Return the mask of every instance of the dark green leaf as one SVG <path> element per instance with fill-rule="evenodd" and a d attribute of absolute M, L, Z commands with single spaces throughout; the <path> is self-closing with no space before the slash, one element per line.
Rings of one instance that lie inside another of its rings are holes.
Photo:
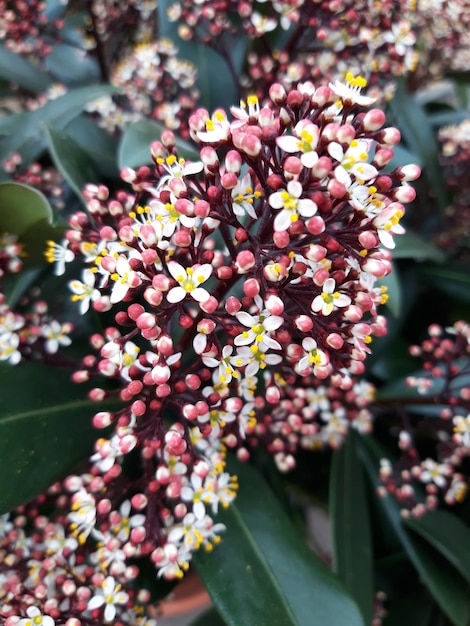
<path fill-rule="evenodd" d="M 343 446 L 333 454 L 330 483 L 330 511 L 332 524 L 333 542 L 334 570 L 346 589 L 355 600 L 361 610 L 365 625 L 371 623 L 374 597 L 373 565 L 369 511 L 366 496 L 362 464 L 357 454 L 356 447 L 357 434 L 351 430 Z"/>
<path fill-rule="evenodd" d="M 87 399 L 87 390 L 81 385 L 74 384 L 71 380 L 71 371 L 29 362 L 14 366 L 0 365 L 0 374 L 2 383 L 0 389 L 0 457 L 2 461 L 0 467 L 0 513 L 6 512 L 32 499 L 73 469 L 77 462 L 87 458 L 93 451 L 93 442 L 101 435 L 91 426 L 92 415 L 98 410 L 96 403 Z"/>
<path fill-rule="evenodd" d="M 393 251 L 393 259 L 404 258 L 408 258 L 420 261 L 427 260 L 433 261 L 437 263 L 442 263 L 445 258 L 444 254 L 433 244 L 425 240 L 415 233 L 407 230 L 406 234 L 395 238 L 396 247 Z"/>
<path fill-rule="evenodd" d="M 56 130 L 52 126 L 44 125 L 50 152 L 56 166 L 70 185 L 80 199 L 85 203 L 82 193 L 84 186 L 89 183 L 99 180 L 99 175 L 93 161 L 88 153 L 73 139 L 65 132 Z"/>
<path fill-rule="evenodd" d="M 470 303 L 470 274 L 467 269 L 460 266 L 448 264 L 441 266 L 429 265 L 427 264 L 419 268 L 419 273 L 424 283 L 464 303 Z"/>
<path fill-rule="evenodd" d="M 442 610 L 455 626 L 468 626 L 470 619 L 470 587 L 455 568 L 437 552 L 408 532 L 403 523 L 400 512 L 400 505 L 394 497 L 388 496 L 380 500 L 385 512 L 406 553 L 416 569 L 426 587 Z M 376 443 L 369 437 L 363 437 L 360 441 L 363 460 L 375 489 L 379 484 L 378 471 L 380 460 L 384 455 Z"/>
<path fill-rule="evenodd" d="M 188 626 L 226 626 L 226 622 L 222 619 L 218 613 L 215 608 L 211 608 L 206 611 L 194 619 Z"/>
<path fill-rule="evenodd" d="M 249 465 L 231 460 L 228 470 L 240 477 L 240 490 L 237 499 L 227 510 L 220 513 L 217 520 L 223 522 L 227 528 L 221 544 L 209 554 L 196 554 L 195 563 L 198 571 L 217 609 L 229 626 L 313 626 L 364 625 L 360 613 L 356 605 L 343 589 L 338 580 L 308 548 L 261 476 Z"/>
<path fill-rule="evenodd" d="M 441 166 L 439 162 L 439 152 L 433 131 L 424 110 L 407 91 L 403 83 L 399 81 L 395 94 L 389 105 L 398 126 L 407 145 L 418 155 L 423 170 L 423 174 L 433 192 L 442 212 L 448 205 L 448 199 Z"/>
<path fill-rule="evenodd" d="M 47 141 L 42 124 L 46 123 L 51 125 L 57 130 L 62 130 L 82 111 L 87 103 L 104 95 L 115 93 L 119 90 L 111 85 L 92 85 L 73 89 L 63 96 L 50 101 L 41 108 L 27 113 L 23 113 L 10 117 L 16 132 L 10 132 L 0 143 L 0 161 L 6 158 L 17 151 L 22 157 L 24 164 L 32 163 L 46 148 Z M 2 127 L 0 122 L 0 132 Z"/>
<path fill-rule="evenodd" d="M 423 591 L 420 593 L 416 593 L 400 598 L 395 598 L 389 604 L 384 622 L 384 626 L 404 626 L 408 624 L 415 626 L 430 626 L 432 616 L 435 605 L 427 592 Z"/>
<path fill-rule="evenodd" d="M 428 513 L 420 519 L 411 519 L 406 521 L 406 526 L 410 528 L 431 544 L 437 550 L 455 567 L 466 580 L 470 583 L 470 529 L 462 520 L 452 513 L 440 509 Z"/>
<path fill-rule="evenodd" d="M 52 81 L 46 73 L 23 57 L 7 49 L 3 46 L 0 46 L 0 78 L 4 79 L 30 92 L 38 93 L 46 91 Z"/>
<path fill-rule="evenodd" d="M 72 120 L 64 129 L 68 136 L 72 138 L 92 159 L 94 164 L 99 167 L 99 171 L 109 178 L 119 178 L 119 171 L 117 163 L 117 150 L 118 142 L 117 138 L 96 125 L 89 116 L 82 114 Z"/>
<path fill-rule="evenodd" d="M 163 126 L 155 122 L 147 120 L 141 120 L 128 126 L 124 132 L 119 148 L 118 161 L 120 168 L 127 167 L 134 168 L 146 164 L 151 164 L 152 160 L 150 149 L 150 144 L 156 140 L 160 140 L 160 136 L 164 129 Z M 196 146 L 179 138 L 176 138 L 176 145 L 178 149 L 178 153 L 181 157 L 193 160 L 199 160 L 199 153 Z"/>
<path fill-rule="evenodd" d="M 34 188 L 22 184 L 6 182 L 8 183 L 0 183 L 0 232 L 7 232 L 20 236 L 31 226 L 42 220 L 52 223 L 52 210 L 47 200 L 43 194 Z"/>
<path fill-rule="evenodd" d="M 84 84 L 92 82 L 99 79 L 99 70 L 96 61 L 89 55 L 85 56 L 82 50 L 74 46 L 63 43 L 54 46 L 50 55 L 46 56 L 46 64 L 49 71 L 58 81 L 70 84 Z"/>

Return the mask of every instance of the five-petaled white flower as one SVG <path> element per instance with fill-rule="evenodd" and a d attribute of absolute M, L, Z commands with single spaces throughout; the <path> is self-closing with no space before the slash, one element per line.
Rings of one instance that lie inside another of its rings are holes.
<path fill-rule="evenodd" d="M 300 159 L 305 168 L 313 168 L 319 159 L 316 149 L 320 134 L 320 128 L 308 120 L 300 120 L 296 125 L 294 129 L 295 136 L 289 135 L 284 135 L 276 139 L 277 145 L 283 150 L 288 153 L 301 153 Z"/>
<path fill-rule="evenodd" d="M 208 291 L 200 286 L 212 275 L 212 267 L 210 264 L 196 265 L 186 268 L 174 261 L 168 262 L 168 269 L 173 278 L 178 282 L 178 286 L 174 287 L 168 292 L 167 297 L 168 302 L 173 303 L 181 302 L 189 293 L 195 301 L 204 303 L 209 299 L 210 295 Z"/>
<path fill-rule="evenodd" d="M 338 142 L 331 142 L 328 146 L 328 153 L 340 164 L 334 169 L 335 178 L 344 185 L 349 188 L 353 182 L 351 175 L 362 184 L 365 182 L 370 181 L 378 176 L 378 171 L 374 166 L 367 162 L 372 144 L 370 140 L 362 139 L 358 140 L 354 139 L 345 152 L 343 148 Z"/>
<path fill-rule="evenodd" d="M 104 611 L 104 618 L 105 622 L 110 623 L 113 621 L 116 615 L 116 605 L 122 604 L 120 605 L 126 604 L 129 598 L 128 594 L 121 590 L 121 585 L 116 583 L 115 579 L 111 575 L 102 582 L 102 589 L 97 589 L 97 594 L 90 599 L 87 606 L 88 610 L 93 610 L 105 606 Z"/>
<path fill-rule="evenodd" d="M 323 366 L 328 364 L 329 359 L 325 352 L 324 352 L 318 348 L 317 343 L 312 337 L 305 337 L 302 342 L 302 346 L 306 354 L 298 363 L 298 371 L 301 372 L 308 369 L 309 371 L 316 366 Z"/>
<path fill-rule="evenodd" d="M 351 298 L 345 294 L 335 290 L 336 286 L 335 280 L 332 278 L 328 278 L 324 283 L 322 289 L 322 293 L 314 298 L 311 307 L 312 311 L 316 313 L 321 312 L 322 315 L 326 316 L 331 314 L 334 309 L 349 306 L 351 303 Z"/>
<path fill-rule="evenodd" d="M 337 80 L 333 83 L 329 83 L 329 87 L 341 100 L 346 101 L 352 104 L 357 104 L 361 106 L 368 106 L 374 102 L 375 102 L 375 98 L 360 95 L 361 88 L 367 87 L 367 80 L 360 76 L 354 77 L 350 72 L 346 76 L 346 83 L 343 83 Z"/>
<path fill-rule="evenodd" d="M 273 209 L 282 209 L 276 216 L 274 220 L 274 231 L 279 232 L 288 229 L 291 224 L 299 219 L 299 216 L 306 217 L 311 217 L 317 212 L 317 205 L 311 200 L 307 198 L 301 198 L 303 191 L 302 185 L 297 181 L 290 181 L 285 189 L 275 192 L 269 196 L 269 204 Z"/>
<path fill-rule="evenodd" d="M 447 464 L 444 463 L 440 464 L 430 458 L 426 458 L 421 464 L 422 471 L 420 476 L 420 480 L 425 483 L 433 482 L 438 487 L 442 488 L 446 486 L 447 482 L 447 477 L 451 476 L 452 472 L 452 468 Z"/>
<path fill-rule="evenodd" d="M 75 256 L 74 252 L 68 248 L 69 243 L 67 240 L 63 240 L 61 244 L 51 241 L 47 241 L 47 248 L 45 254 L 46 258 L 49 263 L 55 263 L 54 273 L 58 276 L 65 274 L 65 264 L 74 260 Z"/>

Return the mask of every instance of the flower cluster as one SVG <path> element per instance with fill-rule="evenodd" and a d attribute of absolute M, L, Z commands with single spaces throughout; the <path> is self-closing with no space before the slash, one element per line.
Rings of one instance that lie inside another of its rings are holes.
<path fill-rule="evenodd" d="M 384 3 L 356 2 L 345 0 L 341 2 L 269 1 L 246 1 L 234 0 L 215 3 L 208 1 L 195 3 L 185 0 L 173 4 L 169 10 L 170 19 L 180 21 L 179 34 L 184 39 L 192 39 L 212 46 L 228 60 L 238 32 L 240 19 L 245 33 L 252 39 L 262 39 L 264 53 L 254 48 L 247 56 L 247 75 L 242 83 L 260 96 L 269 84 L 279 81 L 286 87 L 296 86 L 297 82 L 342 79 L 349 70 L 357 73 L 370 72 L 371 85 L 404 74 L 415 69 L 417 58 L 415 48 L 416 38 L 411 28 L 413 12 L 408 1 L 390 0 Z M 272 41 L 279 41 L 279 48 L 271 49 Z M 282 34 L 289 29 L 289 38 Z"/>
<path fill-rule="evenodd" d="M 250 445 L 265 442 L 283 472 L 292 468 L 297 447 L 339 446 L 351 423 L 364 433 L 370 430 L 372 386 L 355 383 L 352 375 L 362 373 L 372 337 L 386 334 L 385 320 L 376 311 L 387 295 L 376 280 L 389 274 L 393 236 L 404 231 L 398 222 L 416 193 L 406 182 L 420 175 L 416 165 L 383 172 L 400 137 L 396 128 L 384 128 L 385 116 L 378 108 L 363 112 L 359 106 L 370 103 L 358 87 L 338 83 L 316 88 L 308 82 L 287 93 L 278 83 L 270 88 L 271 103 L 261 107 L 255 95 L 231 111 L 232 121 L 222 109 L 211 114 L 200 108 L 189 118 L 189 133 L 199 147 L 199 161 L 187 161 L 177 154 L 173 133 L 167 131 L 150 146 L 155 166 L 123 170 L 122 177 L 133 189 L 110 198 L 107 187 L 88 185 L 84 193 L 89 213 L 74 213 L 62 243 L 49 246 L 48 259 L 56 261 L 56 273 L 63 274 L 66 262 L 80 257 L 85 265 L 81 276 L 69 284 L 83 314 L 92 306 L 98 312 L 114 311 L 117 325 L 90 339 L 96 352 L 85 357 L 73 380 L 81 382 L 104 376 L 119 383 L 115 392 L 100 385 L 89 393 L 98 402 L 118 393 L 124 405 L 118 412 L 100 411 L 93 417 L 96 428 L 114 427 L 112 436 L 97 440 L 90 479 L 82 476 L 73 481 L 77 537 L 82 541 L 122 517 L 115 494 L 132 502 L 146 520 L 129 529 L 118 548 L 149 554 L 160 575 L 170 578 L 181 576 L 198 546 L 211 547 L 221 529 L 210 517 L 234 499 L 237 485 L 225 468 L 226 449 L 237 449 L 240 459 L 248 459 Z M 139 478 L 130 482 L 122 467 L 129 455 L 140 468 Z"/>
<path fill-rule="evenodd" d="M 46 3 L 42 0 L 15 0 L 11 2 L 0 0 L 0 40 L 4 41 L 6 48 L 18 54 L 24 55 L 32 58 L 37 57 L 43 58 L 51 53 L 52 49 L 51 44 L 58 36 L 63 25 L 63 21 L 59 19 L 49 20 L 46 11 Z"/>
<path fill-rule="evenodd" d="M 0 616 L 5 626 L 100 626 L 108 624 L 155 626 L 156 620 L 145 616 L 144 607 L 149 603 L 150 593 L 137 582 L 139 570 L 136 565 L 125 564 L 125 555 L 118 547 L 120 543 L 116 536 L 125 533 L 125 522 L 133 523 L 133 518 L 120 517 L 120 531 L 116 531 L 117 521 L 109 529 L 108 535 L 96 536 L 94 544 L 84 545 L 67 532 L 68 521 L 64 512 L 64 506 L 70 506 L 69 497 L 60 485 L 55 485 L 47 494 L 15 513 L 0 516 Z M 53 507 L 56 512 L 54 516 L 42 514 L 43 507 Z M 107 559 L 100 557 L 100 567 L 96 568 L 97 554 L 106 553 Z M 82 509 L 76 507 L 76 516 L 86 517 Z M 122 505 L 123 515 L 131 508 L 129 503 Z"/>
<path fill-rule="evenodd" d="M 414 20 L 414 27 L 419 37 L 420 48 L 418 74 L 421 78 L 429 80 L 429 77 L 440 77 L 446 74 L 449 70 L 458 72 L 467 71 L 470 58 L 470 38 L 469 33 L 470 17 L 468 0 L 418 0 Z"/>
<path fill-rule="evenodd" d="M 99 124 L 112 132 L 117 128 L 122 128 L 124 124 L 144 117 L 154 119 L 162 123 L 167 127 L 180 132 L 187 128 L 187 120 L 197 101 L 199 94 L 195 86 L 197 71 L 193 64 L 177 58 L 177 49 L 170 40 L 161 39 L 157 41 L 137 44 L 120 58 L 110 78 L 112 84 L 122 88 L 122 96 L 114 99 L 108 96 L 103 97 L 87 106 L 87 110 L 99 115 Z"/>
<path fill-rule="evenodd" d="M 467 383 L 470 370 L 470 326 L 464 322 L 458 322 L 445 330 L 436 323 L 429 328 L 429 337 L 419 346 L 412 346 L 409 353 L 423 359 L 424 372 L 407 378 L 407 385 L 417 390 L 423 397 L 406 401 L 408 419 L 399 435 L 399 445 L 403 454 L 395 468 L 388 459 L 382 461 L 381 476 L 384 486 L 380 491 L 382 495 L 393 493 L 401 501 L 403 515 L 412 515 L 418 517 L 430 509 L 437 508 L 440 493 L 449 505 L 463 500 L 468 490 L 468 483 L 460 469 L 463 462 L 470 454 L 470 388 Z M 416 439 L 418 432 L 428 432 L 428 439 L 434 442 L 434 454 L 428 448 L 423 456 Z M 424 484 L 425 496 L 421 498 L 421 490 Z"/>

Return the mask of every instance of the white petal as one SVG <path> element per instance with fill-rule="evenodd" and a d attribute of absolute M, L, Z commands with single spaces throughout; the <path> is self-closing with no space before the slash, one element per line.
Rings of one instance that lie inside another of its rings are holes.
<path fill-rule="evenodd" d="M 89 610 L 93 610 L 97 608 L 99 608 L 104 604 L 105 600 L 104 596 L 100 595 L 101 596 L 95 596 L 90 599 L 88 603 L 87 608 Z"/>
<path fill-rule="evenodd" d="M 206 302 L 209 300 L 210 296 L 209 292 L 205 289 L 201 288 L 197 288 L 193 290 L 192 290 L 190 294 L 197 302 L 201 302 L 202 303 Z"/>
<path fill-rule="evenodd" d="M 168 292 L 167 297 L 167 301 L 171 303 L 177 303 L 181 301 L 185 298 L 187 292 L 180 286 L 178 286 L 173 288 Z"/>

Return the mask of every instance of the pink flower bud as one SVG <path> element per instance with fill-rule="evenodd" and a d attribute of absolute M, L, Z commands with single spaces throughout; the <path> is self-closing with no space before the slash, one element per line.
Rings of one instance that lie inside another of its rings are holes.
<path fill-rule="evenodd" d="M 277 296 L 273 294 L 269 294 L 265 300 L 265 304 L 266 308 L 270 314 L 277 316 L 281 316 L 284 311 L 284 304 L 282 300 Z"/>
<path fill-rule="evenodd" d="M 331 333 L 326 337 L 326 342 L 331 348 L 336 349 L 341 349 L 344 344 L 344 341 L 342 337 L 337 333 Z"/>
<path fill-rule="evenodd" d="M 225 308 L 227 312 L 231 315 L 235 315 L 241 308 L 241 303 L 239 299 L 233 296 L 230 296 L 227 300 L 225 304 Z"/>
<path fill-rule="evenodd" d="M 378 142 L 385 145 L 389 145 L 393 146 L 398 144 L 401 140 L 401 136 L 400 131 L 396 128 L 392 127 L 388 127 L 378 132 L 376 137 Z"/>
<path fill-rule="evenodd" d="M 372 164 L 377 166 L 380 169 L 384 167 L 393 159 L 394 153 L 393 149 L 389 148 L 381 148 L 376 151 L 373 159 Z"/>
<path fill-rule="evenodd" d="M 302 332 L 308 332 L 312 329 L 314 324 L 312 320 L 309 316 L 305 315 L 300 315 L 295 318 L 294 322 L 296 327 Z"/>
<path fill-rule="evenodd" d="M 344 144 L 348 145 L 355 139 L 356 135 L 356 131 L 354 127 L 350 124 L 344 124 L 339 127 L 336 136 L 336 141 L 340 143 L 340 144 Z"/>
<path fill-rule="evenodd" d="M 307 229 L 310 234 L 317 235 L 321 234 L 325 229 L 325 221 L 319 216 L 317 215 L 312 217 L 307 220 L 306 225 Z"/>
<path fill-rule="evenodd" d="M 253 157 L 257 157 L 261 152 L 262 146 L 260 139 L 254 134 L 240 133 L 242 132 L 235 132 L 232 137 L 234 145 L 240 150 L 249 156 Z"/>
<path fill-rule="evenodd" d="M 157 307 L 160 305 L 163 299 L 163 295 L 161 291 L 148 287 L 144 293 L 144 299 L 151 305 Z"/>
<path fill-rule="evenodd" d="M 260 290 L 260 286 L 258 280 L 254 278 L 249 278 L 251 279 L 246 280 L 243 285 L 243 291 L 246 296 L 253 298 L 259 294 Z"/>
<path fill-rule="evenodd" d="M 227 154 L 225 158 L 225 167 L 228 173 L 233 173 L 238 175 L 241 169 L 242 163 L 242 158 L 238 152 L 234 150 L 230 150 Z"/>
<path fill-rule="evenodd" d="M 170 189 L 177 198 L 184 197 L 187 193 L 187 188 L 184 182 L 181 178 L 171 178 L 168 185 Z"/>
<path fill-rule="evenodd" d="M 161 135 L 161 140 L 163 145 L 167 148 L 172 148 L 175 144 L 175 135 L 169 130 L 164 130 Z"/>
<path fill-rule="evenodd" d="M 409 203 L 413 201 L 416 196 L 416 192 L 414 188 L 407 185 L 403 185 L 394 189 L 391 194 L 393 198 L 399 202 L 404 203 Z"/>
<path fill-rule="evenodd" d="M 220 180 L 221 186 L 225 189 L 231 190 L 232 189 L 237 185 L 238 181 L 238 177 L 236 174 L 232 173 L 227 173 L 222 175 Z"/>
<path fill-rule="evenodd" d="M 206 313 L 210 314 L 214 313 L 217 309 L 219 304 L 216 298 L 212 295 L 210 295 L 208 299 L 204 302 L 200 302 L 199 305 L 202 311 Z"/>
<path fill-rule="evenodd" d="M 280 249 L 285 248 L 289 245 L 290 241 L 290 236 L 288 232 L 284 230 L 282 231 L 277 231 L 273 233 L 273 240 L 276 246 Z"/>
<path fill-rule="evenodd" d="M 285 89 L 282 84 L 278 83 L 273 83 L 269 89 L 269 97 L 276 105 L 281 106 L 285 103 L 287 98 L 287 94 Z"/>
<path fill-rule="evenodd" d="M 237 255 L 235 262 L 235 267 L 238 274 L 243 274 L 247 272 L 254 267 L 255 263 L 255 258 L 252 252 L 248 250 L 244 250 Z"/>
<path fill-rule="evenodd" d="M 380 109 L 370 109 L 365 115 L 363 119 L 363 124 L 364 130 L 369 131 L 376 131 L 380 129 L 384 124 L 386 120 L 385 113 Z"/>

